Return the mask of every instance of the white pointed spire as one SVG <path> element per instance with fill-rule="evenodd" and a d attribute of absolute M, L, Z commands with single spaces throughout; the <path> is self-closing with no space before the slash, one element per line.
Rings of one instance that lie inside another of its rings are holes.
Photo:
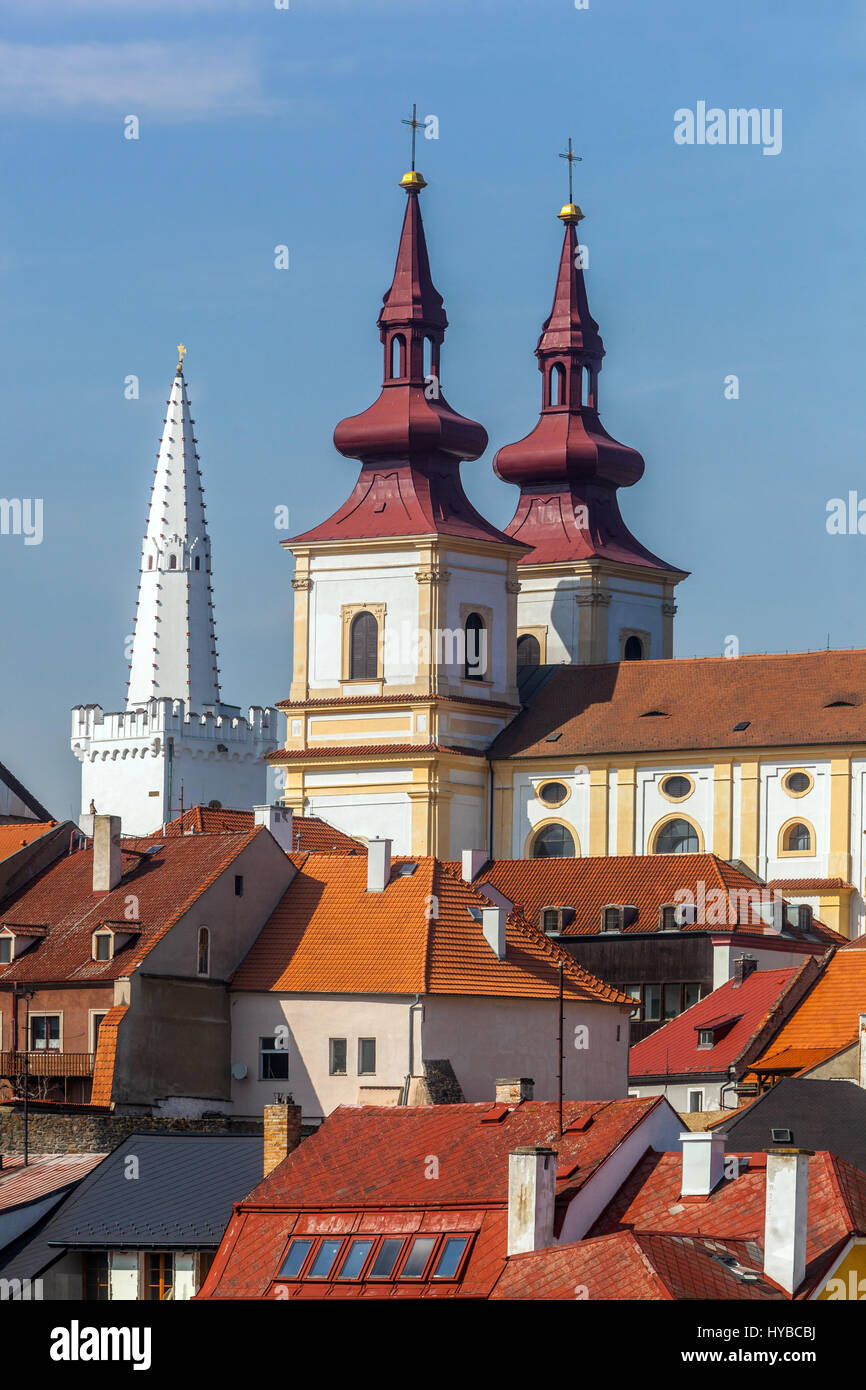
<path fill-rule="evenodd" d="M 182 364 L 184 348 L 179 347 L 180 359 L 172 386 L 161 440 L 141 558 L 141 571 L 126 710 L 140 708 L 153 699 L 185 700 L 187 709 L 196 712 L 220 703 L 220 698 L 211 577 L 211 555 L 196 444 Z"/>

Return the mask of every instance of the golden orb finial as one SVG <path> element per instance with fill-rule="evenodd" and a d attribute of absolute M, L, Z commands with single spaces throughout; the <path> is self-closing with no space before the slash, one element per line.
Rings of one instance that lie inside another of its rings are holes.
<path fill-rule="evenodd" d="M 187 351 L 187 348 L 182 344 L 178 344 L 177 349 L 179 356 L 177 368 L 177 374 L 182 376 L 183 370 L 183 358 Z"/>
<path fill-rule="evenodd" d="M 406 172 L 400 181 L 400 186 L 408 193 L 413 191 L 418 192 L 426 186 L 426 182 L 421 174 L 417 171 L 413 169 Z"/>
<path fill-rule="evenodd" d="M 584 215 L 579 207 L 571 201 L 563 206 L 557 216 L 561 220 L 566 224 L 575 224 L 584 219 Z"/>

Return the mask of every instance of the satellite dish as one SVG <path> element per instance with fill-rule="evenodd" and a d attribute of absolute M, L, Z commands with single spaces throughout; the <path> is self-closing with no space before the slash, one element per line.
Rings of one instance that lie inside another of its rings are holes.
<path fill-rule="evenodd" d="M 231 1074 L 234 1079 L 239 1080 L 246 1078 L 248 1071 L 247 1063 L 242 1062 L 234 1062 L 231 1067 Z"/>

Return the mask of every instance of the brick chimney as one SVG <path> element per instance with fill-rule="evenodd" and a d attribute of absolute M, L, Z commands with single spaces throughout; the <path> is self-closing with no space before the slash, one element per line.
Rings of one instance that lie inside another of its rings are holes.
<path fill-rule="evenodd" d="M 808 1215 L 809 1160 L 814 1152 L 806 1149 L 786 1148 L 767 1151 L 764 1247 L 764 1272 L 793 1296 L 805 1276 Z"/>
<path fill-rule="evenodd" d="M 513 1105 L 523 1101 L 533 1099 L 534 1083 L 533 1078 L 504 1078 L 495 1080 L 495 1103 Z"/>
<path fill-rule="evenodd" d="M 122 876 L 122 859 L 120 843 L 121 827 L 121 819 L 115 815 L 94 815 L 93 838 L 93 867 L 92 890 L 94 894 L 103 894 L 111 892 L 118 884 Z"/>
<path fill-rule="evenodd" d="M 754 957 L 744 955 L 736 958 L 733 963 L 733 967 L 731 978 L 735 987 L 741 985 L 748 976 L 756 970 L 758 965 L 758 960 Z"/>
<path fill-rule="evenodd" d="M 682 1173 L 681 1196 L 707 1196 L 712 1193 L 723 1177 L 726 1135 L 715 1131 L 688 1131 L 680 1134 L 682 1146 Z"/>
<path fill-rule="evenodd" d="M 388 839 L 374 839 L 367 842 L 367 892 L 383 892 L 389 883 L 391 870 L 391 857 L 392 841 Z"/>
<path fill-rule="evenodd" d="M 509 1155 L 508 1202 L 508 1232 L 507 1255 L 511 1255 L 546 1248 L 554 1244 L 554 1213 L 557 1160 L 556 1151 L 548 1147 L 531 1145 L 516 1148 Z"/>
<path fill-rule="evenodd" d="M 293 814 L 290 808 L 277 805 L 262 805 L 253 807 L 255 826 L 265 826 L 283 850 L 289 853 L 293 848 L 292 842 L 293 824 Z"/>
<path fill-rule="evenodd" d="M 297 1147 L 301 1138 L 301 1107 L 290 1102 L 278 1101 L 264 1107 L 264 1178 Z"/>

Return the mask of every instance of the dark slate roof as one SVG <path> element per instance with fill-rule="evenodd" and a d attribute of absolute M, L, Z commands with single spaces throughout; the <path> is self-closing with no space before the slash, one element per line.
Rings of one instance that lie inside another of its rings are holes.
<path fill-rule="evenodd" d="M 29 808 L 37 821 L 47 822 L 52 819 L 51 814 L 23 785 L 6 766 L 0 763 L 0 782 L 5 783 L 9 790 Z"/>
<path fill-rule="evenodd" d="M 715 1128 L 729 1136 L 726 1146 L 728 1152 L 760 1152 L 778 1147 L 771 1137 L 771 1128 L 790 1129 L 794 1147 L 829 1151 L 866 1173 L 866 1091 L 851 1080 L 825 1080 L 791 1077 L 782 1079 L 771 1089 L 731 1119 L 721 1121 Z"/>
<path fill-rule="evenodd" d="M 261 1135 L 221 1135 L 190 1133 L 149 1132 L 132 1134 L 89 1174 L 33 1236 L 0 1256 L 0 1274 L 4 1277 L 36 1277 L 68 1248 L 178 1249 L 217 1248 L 231 1215 L 233 1203 L 244 1199 L 262 1179 L 263 1152 Z M 138 1159 L 138 1177 L 126 1177 L 131 1157 Z"/>

